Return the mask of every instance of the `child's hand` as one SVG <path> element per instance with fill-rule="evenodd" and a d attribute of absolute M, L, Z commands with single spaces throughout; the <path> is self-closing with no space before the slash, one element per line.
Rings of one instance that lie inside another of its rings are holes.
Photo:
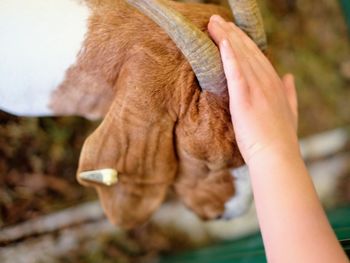
<path fill-rule="evenodd" d="M 281 80 L 270 63 L 257 47 L 241 30 L 231 23 L 226 22 L 218 16 L 213 16 L 209 24 L 209 31 L 215 42 L 219 45 L 227 80 L 230 99 L 230 111 L 238 145 L 244 158 L 248 165 L 259 223 L 264 242 L 268 262 L 348 262 L 345 254 L 342 250 L 330 225 L 319 201 L 311 179 L 301 158 L 296 134 L 297 118 L 297 103 L 294 84 L 292 75 L 288 75 Z"/>
<path fill-rule="evenodd" d="M 297 125 L 297 101 L 293 76 L 289 74 L 281 80 L 269 61 L 248 36 L 232 23 L 226 22 L 220 17 L 216 15 L 211 18 L 208 28 L 213 40 L 219 45 L 228 85 L 230 100 L 230 111 L 238 145 L 245 160 L 248 164 L 259 155 L 259 159 L 269 156 L 273 153 L 282 154 L 288 152 L 299 154 L 297 137 L 296 133 Z"/>

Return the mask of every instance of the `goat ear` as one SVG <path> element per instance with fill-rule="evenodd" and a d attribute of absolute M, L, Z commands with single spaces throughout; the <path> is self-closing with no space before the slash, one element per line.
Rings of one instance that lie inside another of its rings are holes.
<path fill-rule="evenodd" d="M 147 82 L 142 86 L 143 82 L 136 78 L 134 74 L 130 74 L 127 70 L 125 75 L 122 71 L 117 84 L 119 89 L 104 119 L 97 129 L 87 138 L 81 152 L 77 177 L 79 182 L 86 186 L 93 186 L 97 191 L 102 205 L 110 221 L 124 228 L 132 228 L 145 222 L 159 206 L 164 199 L 169 185 L 173 183 L 177 167 L 177 163 L 173 143 L 173 136 L 174 122 L 161 107 L 151 106 L 165 100 L 153 97 L 160 94 L 152 92 L 152 88 Z M 118 173 L 117 179 L 108 186 L 101 180 L 101 176 L 108 176 L 112 174 L 103 175 L 101 171 L 114 171 Z M 86 174 L 82 176 L 87 171 L 95 171 L 93 175 Z M 93 177 L 98 177 L 95 181 Z"/>
<path fill-rule="evenodd" d="M 201 217 L 205 219 L 211 219 L 219 217 L 223 214 L 225 208 L 225 204 L 235 193 L 235 186 L 228 169 L 232 167 L 237 167 L 243 165 L 243 160 L 239 152 L 237 147 L 228 109 L 228 104 L 220 98 L 208 93 L 202 93 L 197 104 L 188 110 L 188 114 L 178 121 L 176 132 L 177 152 L 179 160 L 179 166 L 177 179 L 175 185 L 176 192 L 184 203 Z"/>
<path fill-rule="evenodd" d="M 115 120 L 108 115 L 97 129 L 89 137 L 85 142 L 80 157 L 79 167 L 77 175 L 78 181 L 85 186 L 92 186 L 97 190 L 102 206 L 107 216 L 111 222 L 125 228 L 131 228 L 144 223 L 159 206 L 165 197 L 170 182 L 170 178 L 164 178 L 160 179 L 156 169 L 153 173 L 143 166 L 143 161 L 147 162 L 150 156 L 145 156 L 145 144 L 147 144 L 147 132 L 143 134 L 138 132 L 136 127 L 127 129 L 128 124 Z M 152 149 L 152 145 L 147 145 Z M 149 162 L 144 165 L 148 166 Z M 161 174 L 166 176 L 166 173 Z"/>

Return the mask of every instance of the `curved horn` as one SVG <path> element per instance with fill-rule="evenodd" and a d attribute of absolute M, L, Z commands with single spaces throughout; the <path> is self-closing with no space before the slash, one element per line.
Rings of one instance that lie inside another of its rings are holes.
<path fill-rule="evenodd" d="M 193 23 L 176 11 L 167 6 L 165 0 L 126 0 L 132 5 L 159 25 L 170 37 L 188 60 L 196 76 L 203 91 L 208 91 L 218 95 L 223 94 L 226 90 L 226 80 L 220 56 L 218 49 L 209 37 L 195 26 Z"/>
<path fill-rule="evenodd" d="M 258 6 L 256 0 L 228 0 L 237 25 L 248 34 L 259 47 L 264 52 L 267 48 L 267 42 L 265 33 L 263 23 L 262 17 Z"/>

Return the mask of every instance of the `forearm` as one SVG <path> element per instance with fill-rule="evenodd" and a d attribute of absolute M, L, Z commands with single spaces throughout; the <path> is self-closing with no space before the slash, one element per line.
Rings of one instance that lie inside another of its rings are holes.
<path fill-rule="evenodd" d="M 322 207 L 319 201 L 311 179 L 299 154 L 294 151 L 287 150 L 273 153 L 267 158 L 256 158 L 250 162 L 249 166 L 258 217 L 269 262 L 348 262 L 329 224 Z"/>
<path fill-rule="evenodd" d="M 248 36 L 233 24 L 226 22 L 218 16 L 213 16 L 210 21 L 208 29 L 215 42 L 219 45 L 227 82 L 230 99 L 230 112 L 238 146 L 249 167 L 259 221 L 262 232 L 268 258 L 270 262 L 348 262 L 328 222 L 317 196 L 311 180 L 300 156 L 296 134 L 297 120 L 297 99 L 293 76 L 287 75 L 281 80 L 269 61 Z"/>

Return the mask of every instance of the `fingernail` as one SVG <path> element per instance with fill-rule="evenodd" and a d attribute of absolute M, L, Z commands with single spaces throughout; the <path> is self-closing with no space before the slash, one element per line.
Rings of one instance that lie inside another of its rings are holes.
<path fill-rule="evenodd" d="M 210 17 L 210 21 L 217 21 L 218 17 L 218 16 L 219 15 L 215 14 Z"/>
<path fill-rule="evenodd" d="M 293 82 L 295 81 L 295 78 L 293 74 L 292 73 L 288 73 L 292 83 Z"/>
<path fill-rule="evenodd" d="M 216 14 L 214 15 L 212 15 L 210 19 L 210 21 L 215 22 L 221 23 L 223 20 L 223 18 L 220 18 L 222 17 Z"/>

